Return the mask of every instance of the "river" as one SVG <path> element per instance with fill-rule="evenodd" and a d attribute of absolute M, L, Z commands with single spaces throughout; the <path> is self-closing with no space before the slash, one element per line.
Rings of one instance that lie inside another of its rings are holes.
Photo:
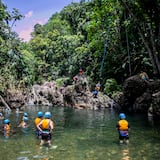
<path fill-rule="evenodd" d="M 30 126 L 28 131 L 24 132 L 19 128 L 17 127 L 21 120 L 23 113 L 16 114 L 15 110 L 10 114 L 6 114 L 5 117 L 11 120 L 11 127 L 13 132 L 9 138 L 5 138 L 2 133 L 0 136 L 0 160 L 156 160 L 160 159 L 159 148 L 160 150 L 160 129 L 148 122 L 144 116 L 135 114 L 133 115 L 126 115 L 131 127 L 130 134 L 130 143 L 127 145 L 119 145 L 118 140 L 118 134 L 115 128 L 116 123 L 118 120 L 118 113 L 111 109 L 107 109 L 102 111 L 82 110 L 76 110 L 71 108 L 38 106 L 28 106 L 23 110 L 28 113 L 29 117 L 29 122 Z M 52 118 L 55 123 L 55 128 L 53 133 L 52 146 L 49 148 L 45 146 L 41 147 L 40 145 L 40 140 L 35 137 L 33 120 L 36 116 L 38 111 L 50 111 L 52 114 Z M 1 119 L 1 126 L 3 121 Z"/>

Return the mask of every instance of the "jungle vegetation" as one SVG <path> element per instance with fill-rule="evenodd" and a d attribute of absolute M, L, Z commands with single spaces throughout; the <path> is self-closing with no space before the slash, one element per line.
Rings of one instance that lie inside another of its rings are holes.
<path fill-rule="evenodd" d="M 82 68 L 87 76 L 89 76 L 93 83 L 95 83 L 100 80 L 104 86 L 108 79 L 113 79 L 118 84 L 122 84 L 125 79 L 133 75 L 137 74 L 142 70 L 147 72 L 150 77 L 160 76 L 160 1 L 158 0 L 81 0 L 80 3 L 72 3 L 64 8 L 58 13 L 53 13 L 53 14 L 45 25 L 36 24 L 34 27 L 34 31 L 31 33 L 32 37 L 30 41 L 26 42 L 18 37 L 17 33 L 12 31 L 12 27 L 17 20 L 21 20 L 23 17 L 15 7 L 12 11 L 8 11 L 6 6 L 1 1 L 0 6 L 0 82 L 0 93 L 4 94 L 7 88 L 20 85 L 19 83 L 24 82 L 25 86 L 29 87 L 35 83 L 39 83 L 46 81 L 55 80 L 59 78 L 68 78 L 72 80 L 72 77 Z"/>

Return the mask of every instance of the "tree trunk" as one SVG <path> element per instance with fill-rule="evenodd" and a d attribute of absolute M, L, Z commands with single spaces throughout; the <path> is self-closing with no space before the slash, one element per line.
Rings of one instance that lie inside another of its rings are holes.
<path fill-rule="evenodd" d="M 160 62 L 159 61 L 156 53 L 154 54 L 152 50 L 150 48 L 148 44 L 145 39 L 144 35 L 143 35 L 139 26 L 137 26 L 139 32 L 143 42 L 149 54 L 149 58 L 150 57 L 153 68 L 154 73 L 156 74 L 160 74 Z M 136 18 L 129 8 L 127 4 L 122 0 L 121 2 L 124 4 L 125 8 L 127 8 L 127 9 L 130 13 L 134 19 L 135 22 L 138 22 L 137 18 Z"/>
<path fill-rule="evenodd" d="M 153 57 L 158 71 L 158 74 L 160 74 L 160 62 L 158 56 L 158 52 L 157 52 L 153 38 L 153 34 L 151 26 L 150 28 L 150 32 L 151 36 L 149 37 L 151 37 L 151 41 L 153 49 Z"/>
<path fill-rule="evenodd" d="M 1 95 L 0 94 L 0 98 L 5 107 L 10 111 L 11 111 L 11 109 L 7 103 L 5 101 Z"/>

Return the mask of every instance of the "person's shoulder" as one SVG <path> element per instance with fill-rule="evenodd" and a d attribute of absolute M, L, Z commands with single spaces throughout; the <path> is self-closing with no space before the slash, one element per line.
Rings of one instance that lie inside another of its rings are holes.
<path fill-rule="evenodd" d="M 53 123 L 55 122 L 53 120 L 49 120 Z"/>

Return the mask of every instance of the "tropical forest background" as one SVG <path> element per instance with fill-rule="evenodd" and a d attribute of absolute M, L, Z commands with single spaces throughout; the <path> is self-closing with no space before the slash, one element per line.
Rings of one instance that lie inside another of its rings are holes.
<path fill-rule="evenodd" d="M 36 24 L 34 27 L 34 31 L 31 33 L 32 37 L 30 41 L 26 42 L 19 38 L 17 33 L 13 32 L 12 29 L 16 22 L 24 18 L 15 7 L 12 11 L 8 11 L 7 7 L 1 1 L 0 6 L 0 82 L 0 93 L 3 95 L 7 89 L 12 86 L 18 86 L 22 81 L 26 87 L 29 87 L 36 83 L 39 84 L 45 81 L 60 80 L 58 81 L 68 80 L 68 84 L 72 81 L 74 74 L 75 76 L 81 67 L 87 77 L 88 76 L 93 84 L 100 80 L 104 92 L 109 92 L 106 88 L 108 85 L 113 87 L 110 91 L 116 90 L 120 90 L 125 79 L 133 75 L 137 74 L 141 71 L 145 71 L 150 77 L 155 78 L 160 75 L 160 0 L 85 0 L 81 0 L 80 3 L 73 3 L 65 7 L 58 13 L 54 13 L 45 25 Z"/>

